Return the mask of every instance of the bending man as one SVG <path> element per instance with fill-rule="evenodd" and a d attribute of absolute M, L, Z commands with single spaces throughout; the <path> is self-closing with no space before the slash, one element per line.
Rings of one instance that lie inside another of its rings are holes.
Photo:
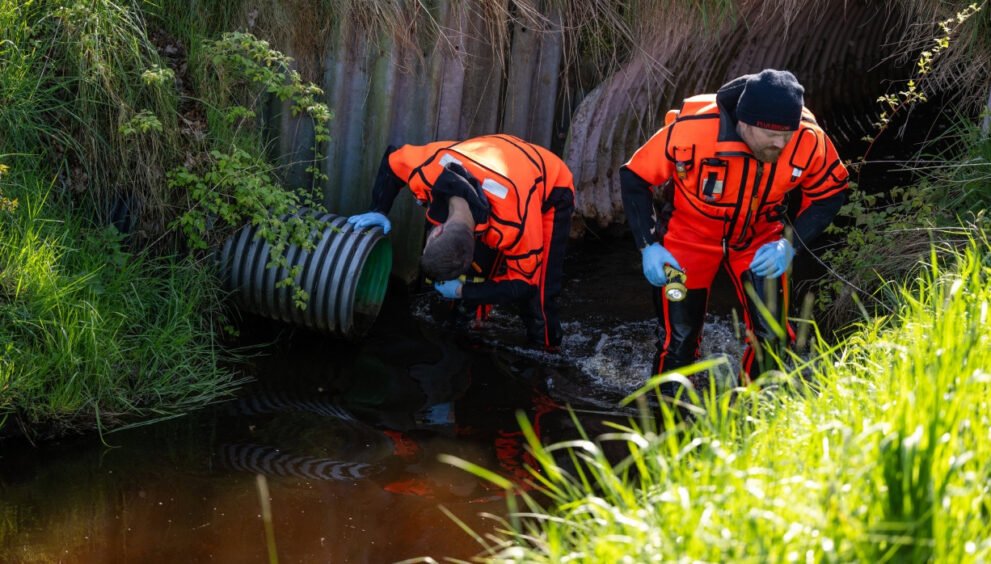
<path fill-rule="evenodd" d="M 574 203 L 573 176 L 563 161 L 548 150 L 509 135 L 488 135 L 461 141 L 441 141 L 419 146 L 388 147 L 374 184 L 372 211 L 348 218 L 357 227 L 381 225 L 387 233 L 391 224 L 386 216 L 403 185 L 409 187 L 418 203 L 427 207 L 427 219 L 435 225 L 428 236 L 421 261 L 424 276 L 435 280 L 434 287 L 446 299 L 462 299 L 467 307 L 485 304 L 517 304 L 529 343 L 554 350 L 560 345 L 562 333 L 556 300 L 561 289 L 563 263 Z M 468 281 L 460 280 L 461 275 L 468 275 Z"/>
<path fill-rule="evenodd" d="M 688 98 L 680 111 L 668 112 L 665 126 L 653 135 L 621 169 L 621 188 L 625 211 L 637 246 L 641 250 L 644 275 L 653 286 L 661 289 L 668 281 L 664 269 L 667 264 L 686 273 L 687 297 L 673 302 L 660 289 L 653 292 L 658 318 L 658 341 L 653 373 L 662 373 L 693 363 L 697 358 L 710 287 L 720 266 L 728 271 L 742 305 L 749 341 L 743 360 L 743 382 L 771 367 L 768 354 L 760 354 L 764 366 L 755 366 L 755 347 L 779 346 L 771 327 L 745 289 L 745 282 L 750 282 L 761 302 L 777 304 L 786 314 L 788 288 L 787 273 L 797 247 L 807 247 L 831 222 L 844 200 L 849 176 L 832 143 L 803 104 L 804 89 L 790 72 L 770 69 L 730 81 L 715 93 Z M 793 241 L 785 236 L 786 198 L 792 190 L 800 190 L 801 202 L 791 233 Z M 665 193 L 663 209 L 656 213 L 651 194 L 658 186 Z M 778 279 L 779 284 L 765 285 L 765 278 Z M 778 296 L 769 295 L 769 285 Z"/>

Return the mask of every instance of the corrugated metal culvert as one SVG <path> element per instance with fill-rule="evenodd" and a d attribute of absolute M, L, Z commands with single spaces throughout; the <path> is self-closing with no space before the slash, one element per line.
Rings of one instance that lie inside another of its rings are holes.
<path fill-rule="evenodd" d="M 277 284 L 289 276 L 285 267 L 266 268 L 271 259 L 270 244 L 257 236 L 258 227 L 246 225 L 224 243 L 218 260 L 224 287 L 233 292 L 240 307 L 262 316 L 344 337 L 356 337 L 365 334 L 374 322 L 384 299 L 392 263 L 392 244 L 379 227 L 357 231 L 346 220 L 346 216 L 324 213 L 317 218 L 326 225 L 313 251 L 307 251 L 295 244 L 287 247 L 286 254 L 289 266 L 302 266 L 295 283 L 310 295 L 305 310 L 296 306 L 293 299 L 294 287 Z"/>

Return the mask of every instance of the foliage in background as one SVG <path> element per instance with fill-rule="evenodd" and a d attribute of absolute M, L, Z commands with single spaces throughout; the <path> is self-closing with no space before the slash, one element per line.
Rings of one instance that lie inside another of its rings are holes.
<path fill-rule="evenodd" d="M 822 255 L 833 271 L 821 281 L 817 298 L 820 308 L 826 310 L 826 320 L 833 326 L 841 326 L 858 317 L 858 299 L 882 314 L 890 310 L 893 296 L 888 284 L 911 278 L 933 244 L 942 252 L 967 244 L 967 239 L 959 227 L 961 221 L 979 229 L 991 226 L 985 213 L 991 192 L 991 141 L 966 114 L 957 114 L 954 125 L 946 134 L 927 140 L 927 147 L 905 169 L 913 174 L 915 184 L 908 186 L 896 186 L 883 191 L 851 190 L 848 203 L 841 209 L 837 222 L 826 230 L 839 239 Z M 952 17 L 938 23 L 939 36 L 931 38 L 932 45 L 919 54 L 915 75 L 903 89 L 878 99 L 883 107 L 876 124 L 877 134 L 867 139 L 871 144 L 863 157 L 868 157 L 879 136 L 898 134 L 890 131 L 895 117 L 902 117 L 917 105 L 928 101 L 923 85 L 940 69 L 954 62 L 943 57 L 970 22 L 979 19 L 983 5 L 971 4 Z M 850 166 L 855 171 L 869 162 L 862 159 Z"/>
<path fill-rule="evenodd" d="M 906 112 L 914 105 L 927 102 L 928 98 L 921 84 L 934 74 L 934 61 L 950 48 L 952 38 L 960 35 L 960 31 L 981 8 L 976 4 L 971 4 L 952 17 L 938 23 L 940 34 L 932 39 L 932 45 L 920 51 L 915 65 L 916 77 L 907 81 L 905 89 L 881 96 L 877 101 L 885 106 L 874 125 L 878 135 L 867 136 L 866 140 L 873 143 L 879 135 L 883 134 L 891 124 L 891 118 L 897 114 Z M 871 148 L 869 146 L 866 153 L 870 153 Z M 941 65 L 946 65 L 945 60 Z"/>
<path fill-rule="evenodd" d="M 166 211 L 162 172 L 178 150 L 176 100 L 171 71 L 165 70 L 145 31 L 143 16 L 134 3 L 105 1 L 0 1 L 0 151 L 5 171 L 0 177 L 4 208 L 0 213 L 0 417 L 0 428 L 14 423 L 28 437 L 113 425 L 132 418 L 179 413 L 226 395 L 235 381 L 231 373 L 218 365 L 223 358 L 212 325 L 220 303 L 215 284 L 198 266 L 185 261 L 153 258 L 128 251 L 117 231 L 102 226 L 125 201 L 136 242 L 160 233 Z"/>
<path fill-rule="evenodd" d="M 208 45 L 215 64 L 191 65 L 184 58 L 189 52 L 145 18 L 149 4 L 135 0 L 40 0 L 28 3 L 0 0 L 0 153 L 5 174 L 0 174 L 0 361 L 0 426 L 14 420 L 29 437 L 63 429 L 106 427 L 139 418 L 182 413 L 228 394 L 237 380 L 221 363 L 232 356 L 222 353 L 216 333 L 222 296 L 209 263 L 174 256 L 176 252 L 216 242 L 248 220 L 268 222 L 264 232 L 277 247 L 312 230 L 279 217 L 308 200 L 280 185 L 252 113 L 270 98 L 289 101 L 292 111 L 313 120 L 317 144 L 325 141 L 330 112 L 317 99 L 322 93 L 289 69 L 290 60 L 251 37 L 234 35 L 210 45 L 197 37 L 196 46 Z M 309 171 L 317 183 L 322 178 L 318 166 Z"/>
<path fill-rule="evenodd" d="M 290 59 L 249 35 L 231 34 L 214 43 L 198 37 L 194 54 L 203 58 L 192 63 L 181 59 L 186 50 L 157 28 L 149 28 L 142 2 L 123 0 L 53 0 L 25 3 L 4 0 L 0 6 L 1 48 L 5 57 L 0 72 L 0 95 L 5 111 L 0 114 L 0 130 L 5 131 L 5 150 L 12 153 L 31 153 L 63 166 L 55 197 L 66 195 L 91 206 L 101 222 L 115 221 L 142 244 L 174 239 L 167 231 L 176 225 L 176 218 L 206 200 L 191 202 L 181 190 L 170 189 L 165 175 L 178 169 L 194 175 L 214 165 L 215 150 L 231 156 L 238 150 L 247 151 L 259 162 L 267 159 L 265 141 L 258 132 L 255 113 L 271 97 L 290 103 L 291 112 L 312 118 L 315 134 L 315 156 L 326 139 L 331 115 L 315 86 L 302 82 Z M 221 192 L 227 218 L 237 221 L 260 216 L 257 199 L 239 200 Z M 266 200 L 295 199 L 274 177 L 267 184 Z M 196 216 L 183 222 L 195 248 L 202 247 L 204 233 L 190 227 L 204 224 Z M 240 226 L 213 225 L 212 243 Z M 315 187 L 323 178 L 316 158 L 308 171 Z M 192 209 L 192 215 L 211 213 L 207 208 Z M 236 174 L 225 186 L 237 184 Z"/>
<path fill-rule="evenodd" d="M 18 2 L 3 0 L 0 4 L 0 96 L 4 111 L 0 113 L 0 130 L 4 131 L 4 150 L 13 153 L 27 153 L 63 166 L 54 196 L 71 196 L 87 203 L 104 222 L 126 202 L 133 230 L 144 238 L 158 237 L 163 232 L 168 209 L 163 174 L 182 152 L 176 112 L 178 102 L 170 70 L 165 68 L 148 34 L 139 3 L 118 0 Z"/>
<path fill-rule="evenodd" d="M 5 196 L 2 190 L 4 176 L 9 170 L 9 166 L 2 163 L 0 163 L 0 212 L 12 213 L 16 210 L 18 203 L 17 198 L 11 199 Z"/>
<path fill-rule="evenodd" d="M 332 117 L 327 105 L 316 100 L 323 93 L 315 86 L 302 81 L 298 72 L 290 68 L 291 59 L 269 47 L 268 43 L 245 33 L 227 33 L 220 40 L 203 42 L 203 52 L 209 62 L 201 69 L 202 85 L 213 83 L 206 89 L 211 136 L 230 148 L 213 150 L 201 157 L 197 165 L 179 167 L 168 174 L 168 184 L 188 197 L 187 209 L 171 226 L 181 228 L 193 248 L 206 249 L 217 246 L 247 223 L 258 227 L 257 234 L 271 244 L 269 268 L 282 267 L 289 273 L 279 284 L 293 286 L 296 306 L 304 309 L 308 296 L 296 281 L 300 265 L 290 265 L 285 254 L 290 244 L 312 251 L 316 237 L 326 226 L 313 215 L 296 213 L 305 207 L 322 211 L 320 185 L 325 178 L 316 157 L 306 169 L 312 183 L 307 190 L 287 190 L 280 186 L 271 166 L 263 157 L 266 149 L 254 126 L 259 120 L 254 108 L 262 107 L 262 96 L 269 95 L 289 104 L 293 115 L 306 115 L 312 120 L 314 131 L 313 155 L 321 155 L 322 145 L 329 140 L 328 125 Z"/>
<path fill-rule="evenodd" d="M 818 356 L 777 383 L 695 400 L 689 423 L 664 405 L 659 423 L 644 418 L 603 436 L 544 446 L 525 418 L 521 420 L 536 467 L 531 470 L 536 493 L 523 493 L 511 503 L 509 519 L 493 534 L 478 538 L 487 560 L 499 562 L 646 562 L 671 560 L 773 562 L 982 562 L 991 558 L 991 436 L 987 432 L 991 422 L 991 244 L 983 232 L 972 229 L 969 244 L 942 269 L 932 255 L 915 282 L 898 285 L 894 315 L 864 323 L 841 345 L 828 349 L 822 341 Z M 475 468 L 477 474 L 510 489 L 508 481 Z M 620 459 L 606 455 L 610 444 L 627 454 Z M 446 461 L 471 470 L 470 464 L 447 456 Z"/>
<path fill-rule="evenodd" d="M 923 64 L 928 52 L 933 57 L 931 70 L 915 81 L 917 89 L 928 94 L 939 92 L 949 93 L 951 102 L 959 105 L 960 112 L 970 115 L 976 115 L 985 107 L 991 90 L 991 14 L 988 1 L 954 0 L 939 2 L 928 0 L 910 0 L 896 3 L 905 15 L 906 20 L 913 24 L 906 28 L 907 34 L 900 39 L 898 51 L 907 63 L 922 54 L 921 59 L 916 60 L 916 65 Z M 943 38 L 949 35 L 947 27 L 952 29 L 952 41 L 945 42 Z"/>

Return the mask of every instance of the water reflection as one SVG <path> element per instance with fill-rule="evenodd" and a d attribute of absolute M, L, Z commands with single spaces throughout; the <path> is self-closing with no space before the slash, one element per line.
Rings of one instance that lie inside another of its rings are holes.
<path fill-rule="evenodd" d="M 492 527 L 478 513 L 505 511 L 501 492 L 488 483 L 437 461 L 438 454 L 452 454 L 519 480 L 525 475 L 526 454 L 514 414 L 522 409 L 544 433 L 551 414 L 562 409 L 548 392 L 548 383 L 575 376 L 490 347 L 466 348 L 409 315 L 394 316 L 362 343 L 334 343 L 312 334 L 296 334 L 256 363 L 257 380 L 236 400 L 182 419 L 107 435 L 109 446 L 94 449 L 92 436 L 31 449 L 4 448 L 0 473 L 0 560 L 13 562 L 56 561 L 88 562 L 265 561 L 266 551 L 254 474 L 268 476 L 278 551 L 283 561 L 384 562 L 419 556 L 468 558 L 481 549 L 437 508 L 440 502 L 480 533 Z"/>
<path fill-rule="evenodd" d="M 438 454 L 452 454 L 521 482 L 530 463 L 516 419 L 517 410 L 526 413 L 545 443 L 574 438 L 578 432 L 564 405 L 582 408 L 582 424 L 594 437 L 607 420 L 624 420 L 627 414 L 614 409 L 617 400 L 640 383 L 652 350 L 652 313 L 637 307 L 646 294 L 630 295 L 621 309 L 604 299 L 580 303 L 596 291 L 576 280 L 564 289 L 571 306 L 562 355 L 550 356 L 514 343 L 519 334 L 515 317 L 498 315 L 470 342 L 456 340 L 429 323 L 428 299 L 392 292 L 372 333 L 360 342 L 338 342 L 302 330 L 286 336 L 253 363 L 255 380 L 236 400 L 176 420 L 106 435 L 107 447 L 91 436 L 26 449 L 7 443 L 0 449 L 0 562 L 265 562 L 268 556 L 254 475 L 267 476 L 278 552 L 282 562 L 386 562 L 421 556 L 471 558 L 481 548 L 437 507 L 441 504 L 481 534 L 494 527 L 480 513 L 504 514 L 502 492 L 486 482 L 437 461 Z M 274 338 L 278 326 L 263 321 L 245 336 L 260 342 Z M 706 334 L 733 334 L 715 319 Z M 706 345 L 724 352 L 730 345 Z"/>

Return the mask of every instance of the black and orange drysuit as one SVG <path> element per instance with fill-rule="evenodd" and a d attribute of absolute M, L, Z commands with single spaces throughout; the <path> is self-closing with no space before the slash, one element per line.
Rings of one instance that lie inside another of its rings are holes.
<path fill-rule="evenodd" d="M 763 245 L 783 237 L 788 192 L 799 189 L 801 198 L 791 237 L 796 250 L 806 246 L 828 226 L 844 201 L 849 176 L 832 143 L 807 109 L 803 109 L 801 123 L 775 163 L 765 163 L 757 159 L 737 132 L 736 106 L 745 82 L 737 78 L 715 93 L 687 98 L 681 110 L 667 113 L 665 126 L 655 133 L 621 169 L 621 189 L 625 211 L 636 243 L 640 250 L 657 241 L 674 256 L 686 273 L 688 296 L 681 302 L 668 301 L 662 287 L 653 293 L 658 319 L 655 374 L 669 371 L 696 362 L 710 287 L 720 266 L 728 271 L 742 305 L 749 341 L 743 358 L 743 380 L 764 370 L 754 366 L 754 337 L 760 347 L 778 343 L 769 325 L 745 290 L 744 282 L 750 281 L 764 303 L 776 303 L 782 312 L 787 312 L 788 281 L 786 273 L 775 290 L 779 296 L 765 295 L 765 281 L 748 270 L 754 254 Z M 655 189 L 664 192 L 659 209 L 652 204 Z"/>
<path fill-rule="evenodd" d="M 419 204 L 428 207 L 427 219 L 435 224 L 443 222 L 447 213 L 446 198 L 438 205 L 441 195 L 450 193 L 436 184 L 449 163 L 459 163 L 477 182 L 483 202 L 474 194 L 465 194 L 476 222 L 475 231 L 478 251 L 489 249 L 490 260 L 485 260 L 484 282 L 466 282 L 461 291 L 465 305 L 498 304 L 516 304 L 525 324 L 529 342 L 551 348 L 559 346 L 562 338 L 561 325 L 556 301 L 561 289 L 564 257 L 574 205 L 573 176 L 564 162 L 548 150 L 510 135 L 487 135 L 460 141 L 440 141 L 422 145 L 404 145 L 398 148 L 390 147 L 383 158 L 373 192 L 372 211 L 387 214 L 402 186 L 408 186 Z"/>

